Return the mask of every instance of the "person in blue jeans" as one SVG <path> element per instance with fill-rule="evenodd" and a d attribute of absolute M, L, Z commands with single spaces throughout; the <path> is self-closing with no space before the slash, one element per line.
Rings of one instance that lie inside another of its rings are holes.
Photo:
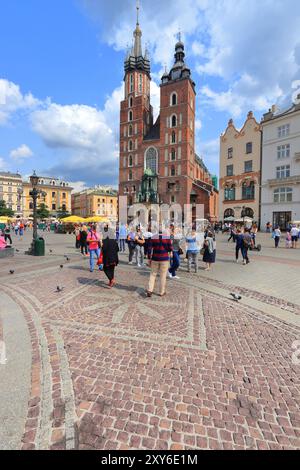
<path fill-rule="evenodd" d="M 125 224 L 121 224 L 119 227 L 119 246 L 120 252 L 125 252 L 126 250 L 126 245 L 125 245 L 127 237 L 127 229 Z"/>
<path fill-rule="evenodd" d="M 179 269 L 180 265 L 180 251 L 181 247 L 180 246 L 182 239 L 182 238 L 179 233 L 174 230 L 174 226 L 173 225 L 170 227 L 171 231 L 170 238 L 172 243 L 173 251 L 173 256 L 171 259 L 171 265 L 169 269 L 169 278 L 172 279 L 181 279 L 177 275 L 177 270 Z"/>
<path fill-rule="evenodd" d="M 93 272 L 94 268 L 94 264 L 95 256 L 96 254 L 97 260 L 98 260 L 100 256 L 100 248 L 101 244 L 100 240 L 100 236 L 96 231 L 96 226 L 93 226 L 89 232 L 87 236 L 87 243 L 89 248 L 90 260 L 90 272 Z"/>

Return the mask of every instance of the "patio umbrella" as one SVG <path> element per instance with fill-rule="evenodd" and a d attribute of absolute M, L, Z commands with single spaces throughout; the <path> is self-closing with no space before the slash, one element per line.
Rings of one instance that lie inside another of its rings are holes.
<path fill-rule="evenodd" d="M 78 216 L 70 216 L 60 220 L 63 223 L 82 223 L 86 222 L 86 219 L 82 218 Z"/>
<path fill-rule="evenodd" d="M 91 222 L 100 223 L 109 223 L 109 220 L 105 217 L 97 216 L 93 216 L 88 218 L 87 217 L 86 222 L 91 223 Z"/>

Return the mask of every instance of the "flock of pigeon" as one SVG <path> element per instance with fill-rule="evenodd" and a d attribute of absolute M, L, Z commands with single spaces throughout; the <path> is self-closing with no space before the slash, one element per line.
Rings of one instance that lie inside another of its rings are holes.
<path fill-rule="evenodd" d="M 243 299 L 242 298 L 241 295 L 240 295 L 236 293 L 230 293 L 230 297 L 231 296 L 233 301 L 238 302 Z M 57 287 L 55 292 L 60 293 L 64 290 L 64 287 L 58 286 Z M 64 255 L 66 261 L 70 261 L 70 258 L 66 255 Z M 9 272 L 12 276 L 15 272 L 16 271 L 12 269 Z M 60 269 L 63 269 L 64 265 L 62 264 L 59 265 Z M 51 254 L 54 252 L 50 248 L 49 253 Z M 16 252 L 18 252 L 21 250 L 16 249 Z"/>

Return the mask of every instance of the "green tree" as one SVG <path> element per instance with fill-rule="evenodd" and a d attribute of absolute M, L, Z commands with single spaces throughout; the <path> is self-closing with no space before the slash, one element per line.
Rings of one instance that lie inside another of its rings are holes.
<path fill-rule="evenodd" d="M 57 217 L 58 219 L 62 219 L 71 215 L 69 212 L 61 207 L 57 210 Z"/>
<path fill-rule="evenodd" d="M 42 220 L 48 218 L 50 214 L 50 210 L 49 212 L 47 205 L 43 203 L 40 203 L 37 210 L 37 217 Z"/>
<path fill-rule="evenodd" d="M 14 213 L 15 212 L 11 209 L 6 207 L 6 202 L 4 200 L 0 200 L 0 216 L 2 216 L 13 217 Z"/>

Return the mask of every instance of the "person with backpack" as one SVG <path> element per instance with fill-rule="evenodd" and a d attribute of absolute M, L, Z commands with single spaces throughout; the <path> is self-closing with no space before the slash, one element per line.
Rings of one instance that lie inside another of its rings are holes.
<path fill-rule="evenodd" d="M 242 251 L 243 261 L 243 265 L 249 264 L 250 262 L 248 255 L 248 251 L 253 243 L 253 240 L 249 228 L 245 228 L 245 230 L 243 236 L 243 244 Z"/>
<path fill-rule="evenodd" d="M 7 240 L 7 238 L 10 242 L 10 245 L 12 245 L 11 230 L 10 224 L 8 224 L 10 223 L 6 224 L 4 231 L 5 243 Z"/>
<path fill-rule="evenodd" d="M 135 249 L 136 263 L 138 267 L 143 267 L 144 265 L 144 247 L 145 241 L 144 237 L 140 228 L 137 228 L 135 239 L 135 243 L 136 243 Z"/>
<path fill-rule="evenodd" d="M 89 232 L 87 236 L 87 241 L 88 249 L 90 257 L 90 272 L 94 272 L 94 258 L 96 254 L 97 261 L 99 259 L 100 255 L 100 251 L 101 245 L 100 236 L 97 232 L 96 230 L 96 226 L 94 224 Z"/>
<path fill-rule="evenodd" d="M 129 250 L 129 263 L 127 264 L 131 265 L 134 263 L 132 262 L 135 251 L 136 246 L 136 242 L 135 237 L 136 239 L 136 234 L 134 230 L 131 228 L 128 234 L 127 238 L 127 242 Z"/>

